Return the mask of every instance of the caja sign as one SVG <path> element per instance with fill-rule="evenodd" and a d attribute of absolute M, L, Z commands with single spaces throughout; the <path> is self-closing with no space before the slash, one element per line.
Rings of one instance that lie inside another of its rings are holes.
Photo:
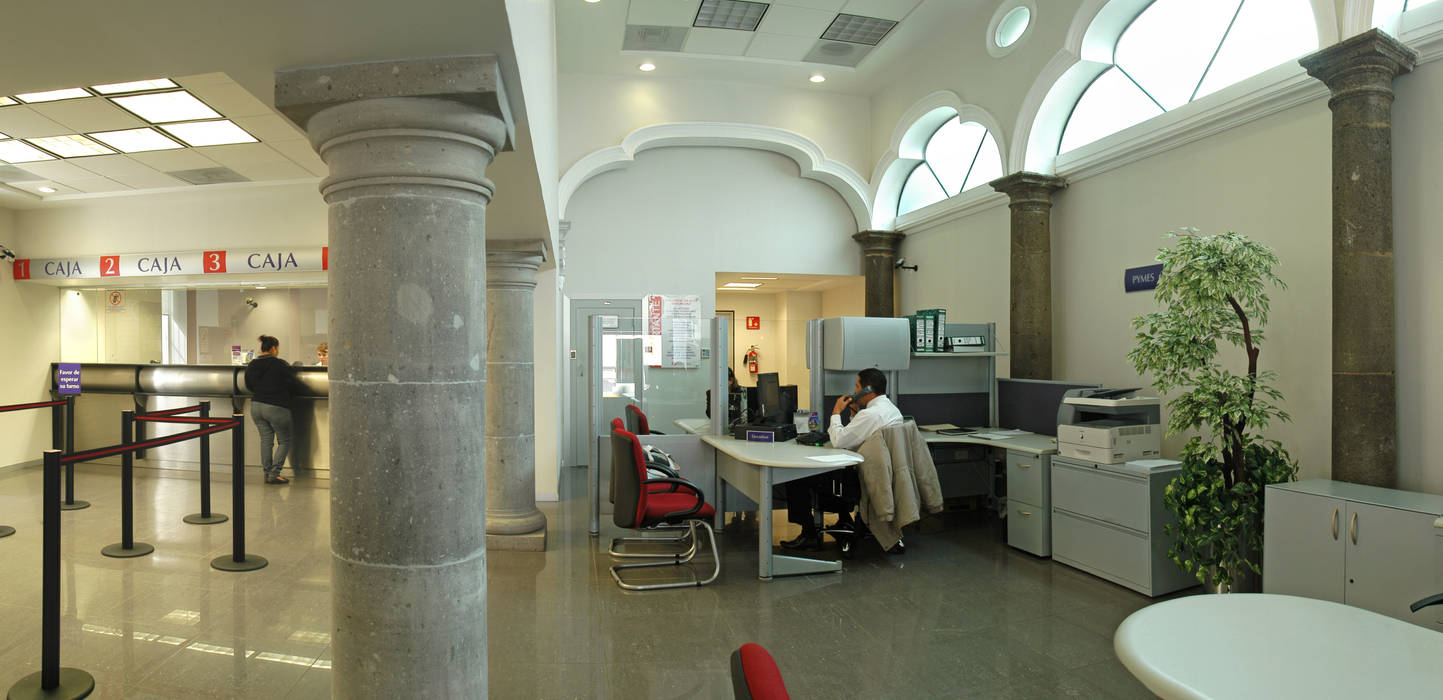
<path fill-rule="evenodd" d="M 237 249 L 201 251 L 84 256 L 56 259 L 20 259 L 13 262 L 14 280 L 38 280 L 93 279 L 116 277 L 159 277 L 180 275 L 309 272 L 326 271 L 328 267 L 328 248 Z"/>

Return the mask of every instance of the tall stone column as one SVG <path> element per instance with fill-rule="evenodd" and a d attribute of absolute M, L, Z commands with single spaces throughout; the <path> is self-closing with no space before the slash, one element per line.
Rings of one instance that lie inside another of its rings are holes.
<path fill-rule="evenodd" d="M 1392 81 L 1413 68 L 1417 53 L 1375 28 L 1300 59 L 1309 74 L 1325 83 L 1331 91 L 1330 107 L 1333 113 L 1332 148 L 1332 406 L 1331 458 L 1333 479 L 1385 487 L 1397 486 L 1395 270 L 1393 254 L 1393 205 L 1391 171 L 1391 129 Z"/>
<path fill-rule="evenodd" d="M 1008 195 L 1010 199 L 1011 221 L 1009 345 L 1011 378 L 1048 380 L 1052 378 L 1052 348 L 1051 247 L 1050 216 L 1052 193 L 1066 186 L 1064 179 L 1030 172 L 1018 172 L 988 183 L 997 191 Z"/>
<path fill-rule="evenodd" d="M 534 299 L 537 267 L 544 261 L 545 249 L 540 240 L 518 244 L 494 242 L 487 252 L 486 296 L 487 316 L 486 525 L 487 545 L 490 550 L 546 551 L 546 519 L 535 504 Z"/>
<path fill-rule="evenodd" d="M 485 375 L 486 369 L 485 214 L 494 186 L 483 175 L 497 151 L 510 145 L 510 120 L 494 55 L 405 60 L 296 69 L 276 73 L 276 108 L 305 130 L 330 171 L 320 190 L 329 206 L 331 357 L 330 373 L 333 696 L 342 698 L 483 697 L 487 695 L 485 490 Z"/>
<path fill-rule="evenodd" d="M 887 231 L 863 231 L 852 236 L 861 248 L 861 257 L 865 288 L 864 297 L 865 315 L 869 317 L 891 317 L 895 315 L 895 266 L 900 243 L 905 237 L 903 233 Z"/>

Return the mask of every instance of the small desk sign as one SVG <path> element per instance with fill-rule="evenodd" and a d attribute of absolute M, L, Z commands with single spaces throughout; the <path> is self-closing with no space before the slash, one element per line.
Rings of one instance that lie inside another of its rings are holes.
<path fill-rule="evenodd" d="M 1156 288 L 1163 269 L 1162 263 L 1147 266 L 1125 269 L 1125 292 L 1131 292 L 1152 290 Z"/>
<path fill-rule="evenodd" d="M 770 443 L 775 441 L 775 435 L 772 431 L 756 430 L 748 430 L 746 433 L 746 440 L 752 442 L 766 442 Z"/>
<path fill-rule="evenodd" d="M 81 395 L 81 363 L 59 363 L 57 373 L 58 393 L 64 395 Z"/>

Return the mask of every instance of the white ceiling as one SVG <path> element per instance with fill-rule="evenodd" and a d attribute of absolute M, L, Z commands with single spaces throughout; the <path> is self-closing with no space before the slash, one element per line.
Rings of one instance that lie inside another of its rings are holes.
<path fill-rule="evenodd" d="M 849 284 L 861 284 L 864 279 L 860 276 L 764 273 L 750 272 L 745 273 L 719 272 L 715 274 L 717 292 L 730 292 L 770 294 L 781 292 L 818 292 Z M 758 283 L 762 285 L 755 288 L 728 288 L 723 285 L 729 282 Z M 776 278 L 774 279 L 744 279 L 746 278 Z"/>
<path fill-rule="evenodd" d="M 559 70 L 566 73 L 640 75 L 637 66 L 646 60 L 655 64 L 654 77 L 738 81 L 794 88 L 806 88 L 869 95 L 884 84 L 889 66 L 922 38 L 940 30 L 961 31 L 958 22 L 993 0 L 778 0 L 771 2 L 756 32 L 692 27 L 701 0 L 601 0 L 595 4 L 579 0 L 557 0 L 557 37 Z M 899 22 L 855 68 L 803 61 L 838 13 L 895 20 Z M 686 33 L 681 51 L 638 51 L 622 50 L 628 24 L 673 27 Z M 811 86 L 806 79 L 816 72 L 826 77 L 826 83 Z"/>

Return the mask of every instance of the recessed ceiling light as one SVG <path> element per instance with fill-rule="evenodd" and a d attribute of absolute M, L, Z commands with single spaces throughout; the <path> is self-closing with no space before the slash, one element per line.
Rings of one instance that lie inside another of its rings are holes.
<path fill-rule="evenodd" d="M 9 163 L 19 163 L 52 160 L 54 157 L 21 141 L 11 140 L 7 141 L 0 141 L 0 160 Z"/>
<path fill-rule="evenodd" d="M 767 3 L 744 0 L 703 0 L 698 10 L 693 26 L 701 28 L 716 28 L 749 31 L 755 31 L 769 7 Z"/>
<path fill-rule="evenodd" d="M 92 90 L 103 95 L 164 89 L 178 87 L 178 85 L 169 79 L 162 78 L 92 86 Z"/>
<path fill-rule="evenodd" d="M 8 106 L 18 104 L 16 101 L 8 97 L 0 96 L 0 106 Z"/>
<path fill-rule="evenodd" d="M 135 129 L 90 133 L 88 136 L 124 153 L 131 153 L 184 148 L 183 145 L 149 127 Z"/>
<path fill-rule="evenodd" d="M 600 0 L 584 0 L 589 4 L 595 4 L 600 2 Z"/>
<path fill-rule="evenodd" d="M 762 286 L 761 283 L 747 282 L 729 282 L 722 285 L 727 288 L 754 288 Z"/>
<path fill-rule="evenodd" d="M 262 290 L 267 289 L 267 285 L 257 285 L 256 284 L 255 289 Z"/>
<path fill-rule="evenodd" d="M 820 74 L 814 74 L 810 76 L 809 81 L 813 83 L 820 83 L 825 82 L 826 78 Z"/>
<path fill-rule="evenodd" d="M 639 65 L 638 69 L 644 72 L 650 72 L 656 69 L 656 65 L 650 62 L 646 62 Z"/>
<path fill-rule="evenodd" d="M 80 98 L 91 97 L 90 93 L 80 88 L 69 88 L 42 92 L 18 94 L 14 97 L 25 103 L 37 103 Z"/>
<path fill-rule="evenodd" d="M 114 154 L 113 150 L 99 143 L 80 135 L 64 135 L 51 137 L 29 138 L 25 139 L 28 143 L 65 158 Z"/>
<path fill-rule="evenodd" d="M 222 119 L 216 120 L 163 125 L 163 129 L 192 147 L 256 142 L 258 140 L 230 121 Z"/>
<path fill-rule="evenodd" d="M 222 116 L 184 90 L 117 97 L 109 98 L 116 104 L 152 123 L 160 123 L 191 120 L 218 118 Z"/>
<path fill-rule="evenodd" d="M 898 22 L 890 20 L 849 14 L 838 14 L 821 37 L 823 39 L 870 45 L 876 46 L 881 40 Z"/>
<path fill-rule="evenodd" d="M 48 194 L 57 192 L 56 188 L 45 186 L 40 186 L 36 188 L 39 192 Z"/>

